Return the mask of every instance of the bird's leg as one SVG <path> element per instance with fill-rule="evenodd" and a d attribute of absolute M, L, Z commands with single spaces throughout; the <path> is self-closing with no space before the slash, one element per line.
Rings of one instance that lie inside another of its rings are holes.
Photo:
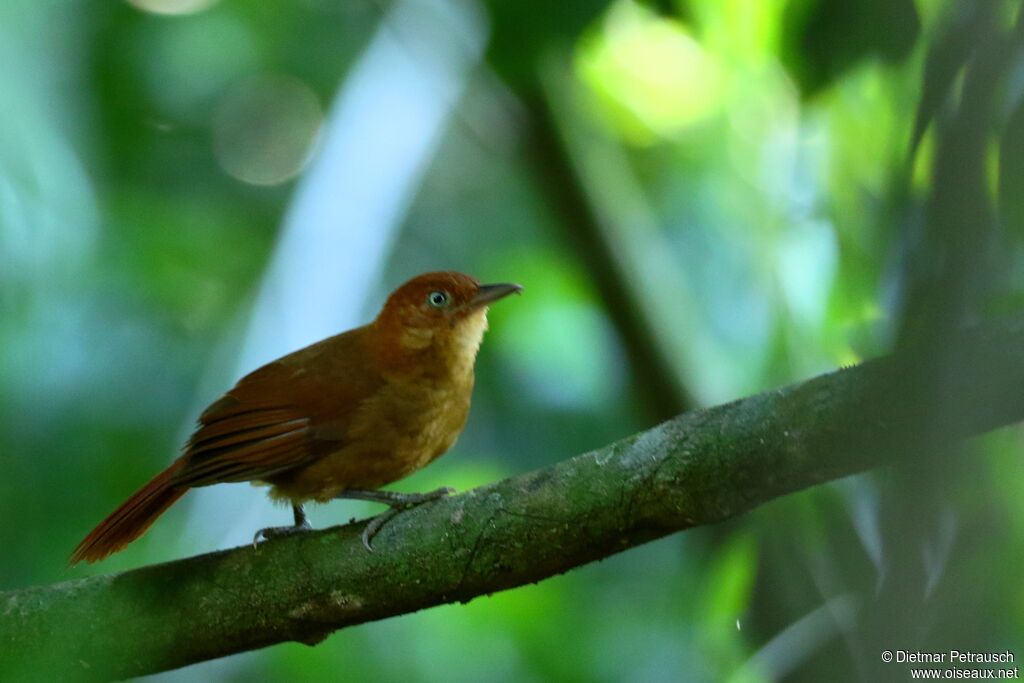
<path fill-rule="evenodd" d="M 428 502 L 433 501 L 454 493 L 454 489 L 447 487 L 443 487 L 423 494 L 353 489 L 346 490 L 334 497 L 338 499 L 354 499 L 380 503 L 390 506 L 389 510 L 371 519 L 362 533 L 362 542 L 369 552 L 373 550 L 371 543 L 373 538 L 385 524 L 401 512 Z"/>
<path fill-rule="evenodd" d="M 253 547 L 256 548 L 261 539 L 262 540 L 304 532 L 312 529 L 311 525 L 301 505 L 293 503 L 294 525 L 290 526 L 269 527 L 258 530 L 255 534 L 253 540 Z"/>

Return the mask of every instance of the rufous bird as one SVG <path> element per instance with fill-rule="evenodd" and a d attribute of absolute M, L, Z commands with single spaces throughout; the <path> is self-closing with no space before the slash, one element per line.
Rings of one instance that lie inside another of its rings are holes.
<path fill-rule="evenodd" d="M 392 509 L 370 521 L 361 538 L 369 550 L 374 533 L 398 511 L 451 494 L 449 487 L 423 494 L 403 494 L 379 489 L 420 469 L 450 449 L 466 423 L 474 380 L 474 364 L 487 324 L 488 305 L 523 288 L 516 284 L 481 284 L 473 278 L 453 271 L 422 274 L 393 291 L 374 321 L 289 354 L 250 373 L 200 415 L 197 428 L 180 457 L 127 500 L 83 539 L 71 555 L 70 563 L 99 561 L 139 538 L 157 518 L 191 488 L 229 482 L 268 483 L 271 498 L 292 503 L 295 525 L 260 529 L 253 542 L 310 529 L 303 504 L 345 498 L 382 502 Z"/>

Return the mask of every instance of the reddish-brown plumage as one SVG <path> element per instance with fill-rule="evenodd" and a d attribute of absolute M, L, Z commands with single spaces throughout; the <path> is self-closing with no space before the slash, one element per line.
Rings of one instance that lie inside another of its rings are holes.
<path fill-rule="evenodd" d="M 487 305 L 520 288 L 516 285 L 480 285 L 474 278 L 454 272 L 422 274 L 396 289 L 372 323 L 329 338 L 285 356 L 254 371 L 204 411 L 183 455 L 125 502 L 82 541 L 71 556 L 71 563 L 100 560 L 136 539 L 189 488 L 227 482 L 257 481 L 271 485 L 270 496 L 300 505 L 309 500 L 325 502 L 350 490 L 373 490 L 412 473 L 449 449 L 463 428 L 469 408 L 475 358 L 485 329 Z"/>

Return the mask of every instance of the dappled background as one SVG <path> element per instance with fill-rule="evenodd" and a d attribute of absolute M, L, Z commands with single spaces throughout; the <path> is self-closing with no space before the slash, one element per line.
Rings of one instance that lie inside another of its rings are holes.
<path fill-rule="evenodd" d="M 453 452 L 395 489 L 471 488 L 603 445 L 680 412 L 766 390 L 917 342 L 941 356 L 943 334 L 956 325 L 1018 309 L 1024 292 L 1020 255 L 1024 212 L 1024 84 L 1017 2 L 938 0 L 569 0 L 549 3 L 512 0 L 129 0 L 3 0 L 0 14 L 0 590 L 130 568 L 247 542 L 255 529 L 291 519 L 248 485 L 193 491 L 139 542 L 99 566 L 66 569 L 69 550 L 112 508 L 175 456 L 202 408 L 245 372 L 286 352 L 369 319 L 391 289 L 419 271 L 456 268 L 488 281 L 520 281 L 526 293 L 493 308 L 469 425 Z M 882 649 L 1024 650 L 1024 477 L 1019 430 L 1007 429 L 968 446 L 925 444 L 910 464 L 793 495 L 728 523 L 676 535 L 534 586 L 339 632 L 314 649 L 288 644 L 156 676 L 151 680 L 666 681 L 877 680 Z M 311 511 L 317 527 L 375 513 L 374 506 L 342 501 Z"/>

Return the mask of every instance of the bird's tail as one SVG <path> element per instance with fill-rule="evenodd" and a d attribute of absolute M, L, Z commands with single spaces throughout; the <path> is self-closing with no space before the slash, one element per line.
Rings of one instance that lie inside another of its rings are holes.
<path fill-rule="evenodd" d="M 124 502 L 81 541 L 69 558 L 71 566 L 81 561 L 96 562 L 120 550 L 139 537 L 153 524 L 155 520 L 185 493 L 189 488 L 171 485 L 173 478 L 183 463 L 179 460 L 155 477 Z"/>

